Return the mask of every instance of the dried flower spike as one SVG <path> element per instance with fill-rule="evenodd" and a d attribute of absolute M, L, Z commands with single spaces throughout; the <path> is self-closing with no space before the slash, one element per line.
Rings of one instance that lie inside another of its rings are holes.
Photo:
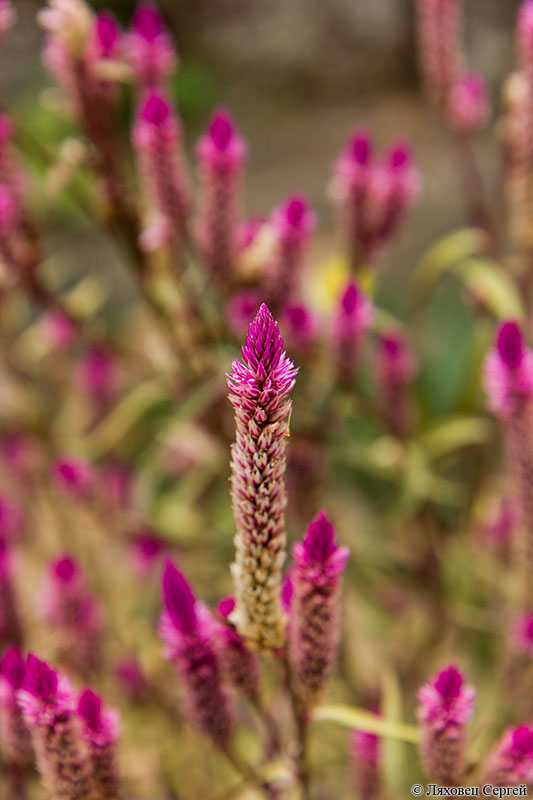
<path fill-rule="evenodd" d="M 198 604 L 187 581 L 170 560 L 166 560 L 162 581 L 162 590 L 165 609 L 160 620 L 159 633 L 166 646 L 165 655 L 176 664 L 184 688 L 183 699 L 184 706 L 189 720 L 224 751 L 230 747 L 233 730 L 233 712 L 228 695 L 223 684 L 222 671 L 214 641 L 216 624 L 206 608 Z"/>
<path fill-rule="evenodd" d="M 243 362 L 235 360 L 228 378 L 229 398 L 235 409 L 236 439 L 232 449 L 232 496 L 236 529 L 236 558 L 232 568 L 235 587 L 236 608 L 232 617 L 240 634 L 259 648 L 274 649 L 283 645 L 283 620 L 280 605 L 281 568 L 285 557 L 285 543 L 284 516 L 286 501 L 284 482 L 288 425 L 291 403 L 288 396 L 294 385 L 297 370 L 285 354 L 278 326 L 264 303 L 250 325 L 246 342 L 242 349 Z"/>
<path fill-rule="evenodd" d="M 462 674 L 453 664 L 436 674 L 436 675 L 420 688 L 418 693 L 419 705 L 417 713 L 422 729 L 422 739 L 420 747 L 422 763 L 427 775 L 435 779 L 442 785 L 458 785 L 464 775 L 466 740 L 465 727 L 472 714 L 475 691 L 473 687 L 466 685 Z"/>
<path fill-rule="evenodd" d="M 325 512 L 321 511 L 311 523 L 301 543 L 296 544 L 293 549 L 294 565 L 291 571 L 292 593 L 289 628 L 288 656 L 297 691 L 307 706 L 312 705 L 316 702 L 325 686 L 336 660 L 340 633 L 340 600 L 341 578 L 349 553 L 347 548 L 338 546 L 335 540 L 335 531 Z"/>

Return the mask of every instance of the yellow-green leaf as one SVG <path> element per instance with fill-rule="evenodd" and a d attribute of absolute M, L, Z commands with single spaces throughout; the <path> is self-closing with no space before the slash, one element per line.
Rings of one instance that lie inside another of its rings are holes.
<path fill-rule="evenodd" d="M 425 255 L 419 263 L 413 274 L 412 284 L 415 294 L 423 295 L 427 293 L 441 277 L 459 262 L 477 253 L 481 253 L 485 239 L 485 235 L 481 230 L 472 228 L 455 231 L 439 240 Z"/>
<path fill-rule="evenodd" d="M 449 454 L 464 447 L 482 444 L 490 439 L 492 428 L 490 421 L 481 417 L 467 416 L 454 416 L 441 421 L 435 425 L 420 438 L 418 443 L 435 459 Z"/>
<path fill-rule="evenodd" d="M 517 319 L 524 319 L 524 308 L 515 282 L 512 275 L 495 262 L 476 258 L 469 258 L 458 267 L 458 271 L 467 287 L 473 294 L 475 298 L 494 313 L 500 319 L 509 317 Z"/>
<path fill-rule="evenodd" d="M 345 705 L 320 705 L 313 713 L 313 721 L 330 721 L 351 729 L 362 730 L 376 735 L 416 744 L 419 740 L 419 729 L 415 726 L 389 720 L 365 710 Z"/>

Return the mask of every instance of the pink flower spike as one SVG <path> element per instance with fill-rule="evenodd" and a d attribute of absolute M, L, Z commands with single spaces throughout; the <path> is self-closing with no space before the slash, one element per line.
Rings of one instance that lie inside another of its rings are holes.
<path fill-rule="evenodd" d="M 510 419 L 519 417 L 530 403 L 533 392 L 533 353 L 526 347 L 522 332 L 518 324 L 514 320 L 503 322 L 498 330 L 494 348 L 489 353 L 485 362 L 484 378 L 485 388 L 491 410 L 503 419 Z"/>
<path fill-rule="evenodd" d="M 349 384 L 355 375 L 360 359 L 362 342 L 372 322 L 374 311 L 371 302 L 359 287 L 355 280 L 348 283 L 341 296 L 333 319 L 332 332 L 335 359 L 339 376 L 343 384 Z"/>
<path fill-rule="evenodd" d="M 257 657 L 248 647 L 244 639 L 230 625 L 222 624 L 217 627 L 217 635 L 222 663 L 225 673 L 233 685 L 254 703 L 259 703 L 260 685 L 260 672 Z M 221 617 L 226 620 L 230 619 L 235 607 L 235 599 L 232 595 L 220 601 L 217 610 Z"/>
<path fill-rule="evenodd" d="M 471 134 L 480 130 L 487 121 L 490 111 L 489 92 L 488 87 L 483 77 L 477 73 L 469 73 L 461 78 L 452 88 L 448 104 L 448 119 L 452 128 L 462 134 Z"/>
<path fill-rule="evenodd" d="M 352 785 L 359 800 L 382 800 L 384 793 L 384 788 L 381 773 L 381 744 L 378 736 L 361 730 L 352 730 L 351 739 Z"/>
<path fill-rule="evenodd" d="M 490 783 L 495 786 L 517 786 L 523 783 L 531 784 L 533 780 L 533 727 L 529 725 L 522 725 L 512 729 L 508 729 L 487 758 L 483 774 L 483 783 Z"/>
<path fill-rule="evenodd" d="M 445 109 L 448 102 L 450 92 L 463 70 L 464 58 L 462 36 L 462 0 L 417 0 L 418 45 L 420 66 L 425 90 L 430 100 L 441 109 Z"/>
<path fill-rule="evenodd" d="M 226 109 L 216 109 L 212 117 L 206 132 L 198 142 L 197 150 L 200 190 L 199 211 L 195 229 L 199 247 L 205 261 L 213 276 L 222 288 L 227 288 L 232 283 L 238 249 L 241 200 L 241 187 L 243 167 L 246 154 L 246 145 L 244 139 L 237 132 L 232 118 Z"/>
<path fill-rule="evenodd" d="M 18 647 L 10 646 L 6 650 L 0 662 L 0 674 L 13 690 L 17 690 L 21 688 L 24 680 L 26 669 L 26 664 L 21 652 Z"/>
<path fill-rule="evenodd" d="M 23 684 L 26 668 L 24 659 L 19 649 L 15 647 L 8 647 L 0 663 L 0 747 L 3 757 L 9 766 L 17 770 L 24 771 L 33 764 L 34 759 L 29 732 L 24 722 L 17 700 L 17 693 Z"/>
<path fill-rule="evenodd" d="M 232 450 L 232 494 L 234 515 L 237 529 L 235 562 L 232 566 L 236 601 L 235 622 L 239 633 L 256 646 L 266 650 L 279 648 L 283 642 L 283 620 L 280 605 L 281 570 L 285 555 L 284 515 L 286 503 L 284 478 L 287 437 L 287 420 L 292 406 L 288 396 L 294 385 L 297 371 L 285 353 L 278 326 L 264 303 L 251 323 L 242 352 L 242 361 L 235 360 L 228 378 L 229 398 L 235 410 L 236 424 L 236 440 Z"/>
<path fill-rule="evenodd" d="M 324 689 L 335 664 L 340 636 L 340 601 L 341 579 L 349 554 L 348 548 L 337 546 L 334 529 L 325 512 L 321 511 L 311 523 L 301 543 L 297 543 L 293 548 L 294 564 L 291 574 L 293 593 L 290 610 L 288 654 L 298 693 L 307 706 L 312 706 L 317 702 Z"/>
<path fill-rule="evenodd" d="M 116 762 L 116 743 L 118 739 L 118 714 L 114 710 L 104 709 L 101 698 L 90 689 L 85 689 L 78 698 L 77 712 L 82 724 L 82 736 L 87 743 L 89 749 L 95 795 L 100 800 L 119 800 L 119 780 Z"/>
<path fill-rule="evenodd" d="M 377 372 L 381 411 L 385 425 L 390 432 L 399 437 L 406 436 L 412 428 L 414 415 L 410 390 L 417 368 L 415 356 L 411 346 L 405 335 L 398 331 L 391 331 L 380 337 L 377 364 Z"/>
<path fill-rule="evenodd" d="M 463 675 L 453 664 L 435 675 L 420 688 L 418 693 L 419 705 L 417 713 L 422 729 L 422 739 L 420 747 L 422 762 L 427 775 L 444 785 L 455 785 L 460 783 L 464 772 L 466 741 L 465 726 L 472 715 L 475 692 L 474 688 L 465 684 Z"/>
<path fill-rule="evenodd" d="M 98 14 L 94 22 L 90 41 L 88 46 L 89 56 L 89 60 L 98 60 L 113 59 L 118 57 L 120 52 L 121 36 L 120 28 L 114 16 L 110 12 L 104 11 Z"/>
<path fill-rule="evenodd" d="M 171 38 L 166 28 L 160 13 L 155 3 L 143 2 L 138 5 L 133 18 L 132 29 L 128 38 L 128 49 L 131 62 L 137 82 L 141 88 L 154 88 L 163 84 L 177 66 L 177 54 Z"/>
<path fill-rule="evenodd" d="M 215 640 L 218 626 L 208 610 L 197 602 L 187 581 L 170 560 L 166 560 L 162 581 L 162 591 L 165 608 L 160 620 L 159 633 L 165 645 L 165 655 L 176 664 L 184 690 L 183 702 L 190 721 L 206 734 L 221 750 L 227 750 L 233 733 L 234 721 L 233 709 L 223 683 L 221 666 Z"/>

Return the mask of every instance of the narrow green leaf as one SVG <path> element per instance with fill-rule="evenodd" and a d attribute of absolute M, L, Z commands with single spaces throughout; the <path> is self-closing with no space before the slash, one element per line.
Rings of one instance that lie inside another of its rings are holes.
<path fill-rule="evenodd" d="M 445 273 L 452 269 L 455 265 L 468 257 L 481 252 L 484 244 L 484 235 L 482 230 L 471 228 L 455 231 L 439 240 L 425 255 L 419 263 L 413 274 L 412 284 L 415 295 L 425 295 Z"/>
<path fill-rule="evenodd" d="M 489 440 L 492 432 L 492 426 L 489 420 L 481 417 L 467 416 L 452 416 L 438 423 L 420 437 L 418 444 L 428 452 L 433 459 L 440 458 L 464 447 L 482 444 Z"/>
<path fill-rule="evenodd" d="M 351 729 L 362 730 L 380 736 L 416 744 L 419 740 L 419 729 L 414 726 L 385 719 L 377 715 L 362 709 L 340 704 L 319 706 L 313 713 L 313 721 L 330 721 Z"/>

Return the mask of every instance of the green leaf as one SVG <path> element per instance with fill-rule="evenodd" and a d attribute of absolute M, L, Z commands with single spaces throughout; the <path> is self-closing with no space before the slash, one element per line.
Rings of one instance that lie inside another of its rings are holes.
<path fill-rule="evenodd" d="M 471 256 L 482 252 L 485 241 L 485 235 L 481 230 L 472 228 L 455 231 L 441 239 L 429 250 L 419 263 L 413 274 L 412 283 L 414 294 L 424 296 L 446 272 L 450 271 L 456 264 Z"/>
<path fill-rule="evenodd" d="M 432 459 L 443 457 L 464 447 L 483 444 L 490 439 L 493 427 L 489 420 L 481 417 L 467 416 L 453 416 L 440 421 L 420 437 L 418 443 L 423 449 L 427 451 Z"/>
<path fill-rule="evenodd" d="M 340 704 L 338 705 L 326 705 L 320 706 L 313 711 L 313 721 L 330 721 L 351 729 L 357 729 L 380 736 L 411 743 L 417 744 L 420 737 L 418 727 L 386 719 L 363 709 Z"/>
<path fill-rule="evenodd" d="M 520 320 L 524 319 L 524 308 L 515 282 L 511 274 L 502 268 L 497 262 L 476 258 L 469 258 L 457 267 L 457 271 L 468 288 L 479 302 L 495 314 L 500 319 L 510 317 Z"/>

